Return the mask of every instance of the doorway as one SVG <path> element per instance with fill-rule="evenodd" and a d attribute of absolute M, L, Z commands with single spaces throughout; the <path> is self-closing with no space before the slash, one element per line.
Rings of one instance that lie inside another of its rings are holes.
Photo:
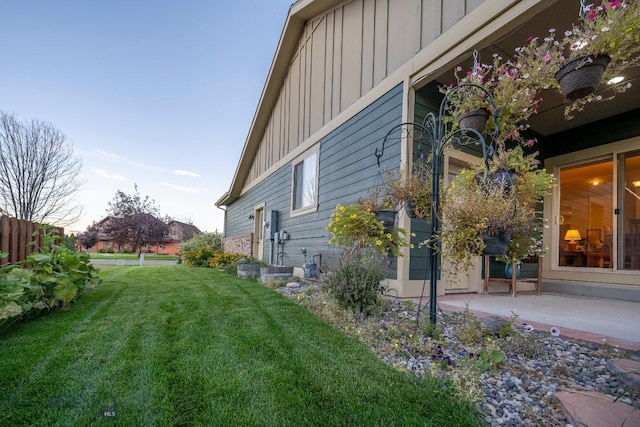
<path fill-rule="evenodd" d="M 265 205 L 263 204 L 254 208 L 254 224 L 253 255 L 256 259 L 260 260 L 264 260 L 264 225 Z"/>
<path fill-rule="evenodd" d="M 444 285 L 445 294 L 475 292 L 479 290 L 482 284 L 482 258 L 478 256 L 473 265 L 466 274 L 460 274 L 455 277 L 447 277 L 446 272 L 451 270 L 451 266 L 444 262 L 441 263 L 442 278 Z M 453 150 L 449 153 L 445 153 L 444 168 L 445 185 L 448 187 L 455 178 L 465 169 L 482 161 L 475 153 L 467 153 L 455 150 Z"/>

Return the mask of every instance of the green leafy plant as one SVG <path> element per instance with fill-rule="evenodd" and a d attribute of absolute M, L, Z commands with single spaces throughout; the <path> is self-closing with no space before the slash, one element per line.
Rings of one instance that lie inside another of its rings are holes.
<path fill-rule="evenodd" d="M 245 254 L 224 252 L 220 251 L 216 251 L 212 256 L 207 259 L 207 265 L 212 268 L 223 268 L 228 265 L 234 265 L 239 260 L 245 257 Z"/>
<path fill-rule="evenodd" d="M 330 292 L 343 307 L 351 310 L 358 315 L 369 316 L 382 304 L 382 296 L 388 288 L 380 283 L 385 279 L 387 272 L 380 257 L 375 256 L 363 256 L 356 258 L 343 258 L 340 265 L 330 271 L 325 277 L 324 282 Z"/>
<path fill-rule="evenodd" d="M 264 267 L 268 265 L 268 264 L 261 260 L 259 260 L 253 257 L 248 257 L 244 256 L 244 257 L 237 260 L 235 264 L 246 265 L 258 265 L 262 267 Z"/>
<path fill-rule="evenodd" d="M 471 167 L 462 171 L 444 192 L 442 202 L 443 226 L 440 235 L 442 256 L 451 266 L 449 277 L 454 281 L 459 273 L 468 271 L 473 264 L 473 257 L 482 255 L 485 245 L 483 234 L 495 234 L 507 229 L 511 234 L 507 251 L 499 259 L 507 263 L 515 263 L 527 257 L 543 253 L 542 234 L 543 220 L 536 207 L 548 193 L 554 182 L 553 176 L 537 166 L 536 154 L 526 155 L 520 145 L 510 150 L 499 150 L 497 157 L 490 162 L 491 171 L 505 169 L 509 170 L 513 183 L 501 188 L 494 187 L 501 184 L 483 178 L 487 173 L 484 165 Z"/>
<path fill-rule="evenodd" d="M 447 261 L 451 266 L 449 275 L 453 280 L 459 272 L 467 272 L 473 264 L 473 257 L 481 255 L 486 245 L 482 237 L 483 233 L 493 235 L 507 230 L 511 230 L 514 224 L 516 204 L 513 188 L 509 189 L 502 186 L 496 188 L 494 183 L 481 177 L 486 174 L 485 166 L 474 166 L 461 172 L 443 193 L 442 202 L 443 225 L 439 235 L 441 243 L 440 249 L 442 254 L 443 261 Z"/>
<path fill-rule="evenodd" d="M 395 206 L 401 207 L 409 204 L 413 210 L 416 218 L 425 218 L 429 216 L 431 211 L 432 192 L 430 163 L 421 160 L 417 160 L 410 169 L 405 165 L 398 170 L 388 172 L 386 178 L 386 184 L 384 188 L 384 196 L 394 202 Z"/>
<path fill-rule="evenodd" d="M 478 360 L 478 366 L 481 371 L 487 371 L 495 369 L 501 363 L 505 360 L 505 355 L 503 351 L 499 350 L 483 350 L 479 353 Z"/>
<path fill-rule="evenodd" d="M 524 145 L 531 146 L 537 141 L 533 138 L 527 138 L 521 133 L 529 128 L 528 121 L 530 116 L 537 114 L 539 104 L 542 100 L 539 94 L 540 85 L 531 85 L 530 76 L 520 68 L 514 60 L 505 60 L 500 56 L 495 54 L 490 64 L 482 63 L 476 60 L 470 70 L 462 74 L 462 67 L 458 66 L 453 70 L 458 85 L 472 84 L 481 86 L 491 94 L 495 107 L 500 111 L 496 121 L 488 120 L 486 127 L 486 133 L 494 133 L 496 123 L 500 130 L 497 142 L 501 144 L 508 140 Z M 490 114 L 491 106 L 487 93 L 478 87 L 470 86 L 465 86 L 452 90 L 453 85 L 441 86 L 440 91 L 448 96 L 445 120 L 455 130 L 459 125 L 459 117 L 466 112 L 484 108 Z"/>
<path fill-rule="evenodd" d="M 39 229 L 34 233 L 34 237 L 41 236 L 42 246 L 37 248 L 40 252 L 34 252 L 20 265 L 10 265 L 0 268 L 0 330 L 7 328 L 14 323 L 27 316 L 35 316 L 42 312 L 58 308 L 69 309 L 72 302 L 99 282 L 98 273 L 91 263 L 89 256 L 83 253 L 72 251 L 60 244 L 62 240 L 57 229 L 42 224 Z"/>
<path fill-rule="evenodd" d="M 389 254 L 398 255 L 400 247 L 411 246 L 406 238 L 412 234 L 403 228 L 394 227 L 392 231 L 386 231 L 382 222 L 376 219 L 375 213 L 367 205 L 360 203 L 349 205 L 337 205 L 335 210 L 327 227 L 332 236 L 329 242 L 345 248 L 345 255 L 351 258 L 357 258 L 365 249 L 372 248 L 378 255 L 385 256 Z"/>
<path fill-rule="evenodd" d="M 191 239 L 185 242 L 180 245 L 180 262 L 184 262 L 188 266 L 195 266 L 204 267 L 208 266 L 208 259 L 210 258 L 216 253 L 221 251 L 221 234 L 217 232 L 207 233 L 197 234 Z"/>
<path fill-rule="evenodd" d="M 521 147 L 515 147 L 514 149 L 501 151 L 498 156 L 499 162 L 509 170 L 514 171 L 514 185 L 518 204 L 513 221 L 513 225 L 511 237 L 506 253 L 497 259 L 509 264 L 513 264 L 532 256 L 544 254 L 545 250 L 542 239 L 542 233 L 546 222 L 537 208 L 554 185 L 554 177 L 543 169 L 538 168 L 537 152 L 527 156 Z"/>

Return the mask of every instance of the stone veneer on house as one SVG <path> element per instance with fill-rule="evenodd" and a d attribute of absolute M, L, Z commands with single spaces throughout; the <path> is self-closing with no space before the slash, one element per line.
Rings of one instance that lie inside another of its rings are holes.
<path fill-rule="evenodd" d="M 253 233 L 249 233 L 226 238 L 223 239 L 223 251 L 231 253 L 240 253 L 248 256 L 252 256 L 253 237 Z"/>

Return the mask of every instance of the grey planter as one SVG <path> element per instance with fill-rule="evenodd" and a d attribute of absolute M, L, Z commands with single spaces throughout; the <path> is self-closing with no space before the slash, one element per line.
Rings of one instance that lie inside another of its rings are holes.
<path fill-rule="evenodd" d="M 237 264 L 237 273 L 238 277 L 244 278 L 251 277 L 260 277 L 260 266 L 257 264 Z"/>
<path fill-rule="evenodd" d="M 260 268 L 260 274 L 262 283 L 266 284 L 271 280 L 280 280 L 287 281 L 293 277 L 293 267 L 275 266 L 268 267 L 264 267 Z"/>

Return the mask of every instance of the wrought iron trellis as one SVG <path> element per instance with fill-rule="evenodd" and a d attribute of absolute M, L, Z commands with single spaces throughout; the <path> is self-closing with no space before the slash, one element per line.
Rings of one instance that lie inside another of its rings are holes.
<path fill-rule="evenodd" d="M 431 112 L 427 114 L 422 123 L 406 122 L 396 125 L 389 130 L 384 139 L 380 149 L 376 148 L 375 153 L 379 167 L 381 158 L 384 154 L 385 144 L 392 138 L 398 138 L 397 133 L 400 132 L 400 139 L 410 138 L 417 143 L 416 156 L 420 162 L 426 155 L 423 150 L 423 146 L 430 145 L 432 198 L 428 245 L 428 258 L 430 266 L 429 283 L 429 312 L 430 322 L 435 324 L 437 315 L 437 283 L 439 262 L 438 257 L 440 243 L 438 237 L 441 225 L 440 218 L 440 183 L 443 172 L 443 154 L 447 147 L 453 148 L 474 145 L 481 145 L 483 158 L 488 173 L 490 167 L 489 162 L 496 154 L 496 145 L 500 134 L 499 121 L 501 111 L 495 106 L 492 95 L 487 89 L 480 85 L 469 83 L 464 83 L 453 87 L 445 95 L 440 104 L 438 114 Z M 448 107 L 450 99 L 453 94 L 457 96 L 478 96 L 490 110 L 490 117 L 493 121 L 493 130 L 488 136 L 488 143 L 483 134 L 476 129 L 455 127 L 447 114 L 451 112 Z M 506 173 L 507 179 L 511 180 L 510 176 Z M 507 172 L 503 165 L 502 170 Z"/>

